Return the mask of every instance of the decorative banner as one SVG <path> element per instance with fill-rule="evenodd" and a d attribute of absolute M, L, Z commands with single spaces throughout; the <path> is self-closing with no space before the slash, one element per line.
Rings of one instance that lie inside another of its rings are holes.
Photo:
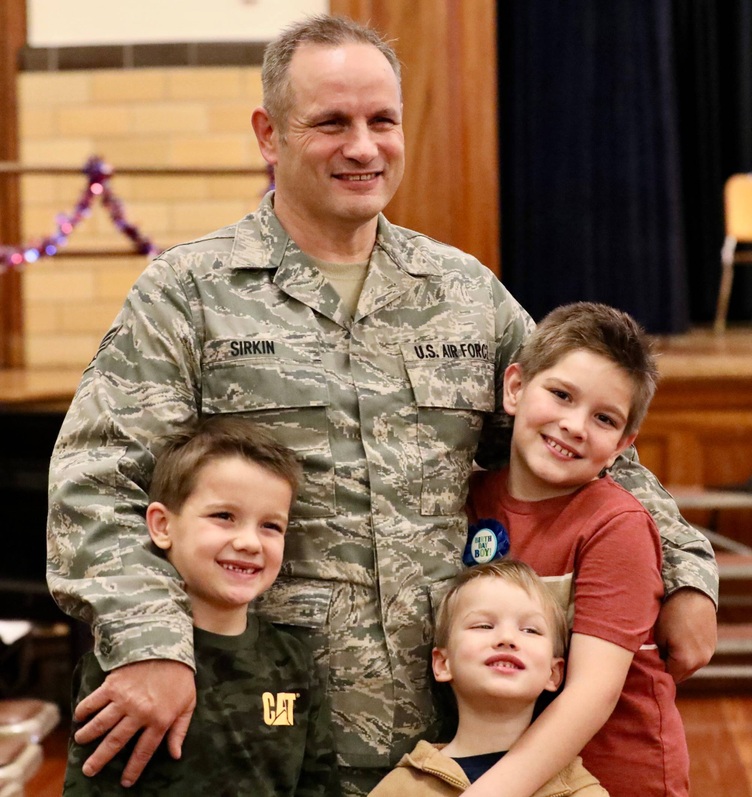
<path fill-rule="evenodd" d="M 82 171 L 88 177 L 88 183 L 72 213 L 68 214 L 61 213 L 56 216 L 57 231 L 40 242 L 19 247 L 0 246 L 0 272 L 12 268 L 18 268 L 37 261 L 41 258 L 54 256 L 67 241 L 71 233 L 82 220 L 90 215 L 92 202 L 99 197 L 116 227 L 134 243 L 134 253 L 153 256 L 162 251 L 133 224 L 129 222 L 125 216 L 121 200 L 114 194 L 110 186 L 113 169 L 98 157 L 92 157 L 86 163 Z"/>

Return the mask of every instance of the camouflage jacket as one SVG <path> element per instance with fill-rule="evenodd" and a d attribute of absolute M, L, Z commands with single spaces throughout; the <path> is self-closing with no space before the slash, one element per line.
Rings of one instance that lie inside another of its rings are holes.
<path fill-rule="evenodd" d="M 377 238 L 355 318 L 348 313 L 337 293 L 279 225 L 268 196 L 256 213 L 227 228 L 162 253 L 142 274 L 83 377 L 61 431 L 51 462 L 48 585 L 61 607 L 92 625 L 98 659 L 105 670 L 145 658 L 171 658 L 192 664 L 190 607 L 174 570 L 151 549 L 144 522 L 148 485 L 160 439 L 197 414 L 246 413 L 298 453 L 305 474 L 288 533 L 283 573 L 258 604 L 267 618 L 288 624 L 311 643 L 331 698 L 338 751 L 346 766 L 389 766 L 410 749 L 433 715 L 428 664 L 432 633 L 432 605 L 460 566 L 466 535 L 465 500 L 474 454 L 484 467 L 507 452 L 509 424 L 501 405 L 503 371 L 532 327 L 530 318 L 486 267 L 460 251 L 379 218 Z M 674 506 L 667 528 L 667 583 L 713 591 L 712 550 L 679 518 Z M 635 482 L 647 493 L 644 471 Z"/>
<path fill-rule="evenodd" d="M 293 637 L 252 616 L 246 631 L 239 636 L 222 636 L 195 629 L 197 703 L 179 760 L 172 759 L 163 741 L 134 789 L 142 797 L 239 797 L 335 797 L 339 791 L 331 724 L 323 689 L 317 679 L 310 652 Z M 123 794 L 119 779 L 134 746 L 133 742 L 92 779 L 82 774 L 82 765 L 98 744 L 78 745 L 73 736 L 78 727 L 74 722 L 71 734 L 63 794 L 67 797 Z M 74 673 L 73 706 L 100 686 L 106 676 L 91 653 L 85 654 Z"/>

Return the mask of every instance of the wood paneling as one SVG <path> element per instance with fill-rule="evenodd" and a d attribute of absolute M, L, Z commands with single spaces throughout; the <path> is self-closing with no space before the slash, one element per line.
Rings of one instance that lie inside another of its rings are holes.
<path fill-rule="evenodd" d="M 718 337 L 708 330 L 698 329 L 684 335 L 660 340 L 659 366 L 662 376 L 658 389 L 636 443 L 641 461 L 666 485 L 726 486 L 743 484 L 752 477 L 752 328 L 740 327 Z M 690 522 L 705 526 L 752 546 L 752 511 L 743 509 L 725 509 L 718 512 L 686 510 L 684 514 Z"/>
<path fill-rule="evenodd" d="M 331 0 L 330 11 L 368 23 L 392 40 L 403 65 L 403 87 L 407 166 L 404 182 L 386 212 L 393 222 L 425 233 L 475 255 L 498 275 L 500 268 L 499 237 L 496 52 L 496 7 L 493 0 L 386 0 Z"/>
<path fill-rule="evenodd" d="M 641 460 L 665 483 L 696 485 L 727 485 L 744 482 L 752 476 L 752 378 L 740 376 L 736 378 L 667 378 L 662 381 L 638 437 L 637 444 Z"/>
<path fill-rule="evenodd" d="M 26 0 L 3 0 L 0 4 L 0 121 L 0 160 L 16 161 L 19 156 L 16 77 L 19 50 L 26 43 Z M 0 270 L 0 368 L 23 365 L 21 281 L 19 272 L 11 270 L 4 273 Z M 0 243 L 9 244 L 18 243 L 20 234 L 19 177 L 0 175 Z"/>

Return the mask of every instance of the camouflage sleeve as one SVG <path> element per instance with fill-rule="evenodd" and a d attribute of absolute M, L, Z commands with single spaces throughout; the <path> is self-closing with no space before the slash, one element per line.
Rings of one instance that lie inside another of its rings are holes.
<path fill-rule="evenodd" d="M 62 610 L 92 625 L 97 657 L 104 670 L 150 658 L 174 659 L 193 666 L 192 627 L 188 601 L 176 572 L 151 544 L 144 520 L 148 487 L 154 462 L 153 441 L 174 430 L 197 413 L 199 347 L 187 292 L 166 262 L 157 260 L 143 273 L 85 373 L 65 419 L 50 461 L 48 539 L 48 586 Z"/>
<path fill-rule="evenodd" d="M 486 416 L 475 461 L 482 467 L 488 469 L 498 469 L 508 464 L 511 440 L 512 420 L 503 410 L 503 383 L 505 370 L 514 360 L 525 339 L 529 336 L 534 328 L 534 321 L 499 281 L 493 280 L 494 295 L 493 299 L 496 312 L 495 390 L 496 394 L 496 408 L 494 413 Z"/>
<path fill-rule="evenodd" d="M 655 520 L 661 535 L 663 554 L 662 574 L 667 597 L 677 590 L 686 587 L 694 588 L 706 594 L 718 606 L 718 571 L 713 550 L 708 540 L 682 517 L 674 500 L 650 471 L 640 464 L 635 448 L 631 448 L 616 461 L 611 473 L 615 480 L 639 499 Z"/>

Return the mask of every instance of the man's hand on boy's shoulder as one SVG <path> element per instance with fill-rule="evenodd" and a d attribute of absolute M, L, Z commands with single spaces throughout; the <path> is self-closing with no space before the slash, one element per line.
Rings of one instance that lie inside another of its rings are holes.
<path fill-rule="evenodd" d="M 109 672 L 103 684 L 77 705 L 74 718 L 80 722 L 90 720 L 75 733 L 75 740 L 80 744 L 87 744 L 105 736 L 83 766 L 83 773 L 88 776 L 96 775 L 140 731 L 140 735 L 122 775 L 121 784 L 126 787 L 134 784 L 141 774 L 166 733 L 170 755 L 176 759 L 180 759 L 182 746 L 196 703 L 195 674 L 187 665 L 171 660 L 148 660 L 122 666 Z"/>
<path fill-rule="evenodd" d="M 715 604 L 707 595 L 693 588 L 682 588 L 671 594 L 663 604 L 655 628 L 655 637 L 662 656 L 666 662 L 667 669 L 677 683 L 683 681 L 709 662 L 715 650 L 717 642 L 717 621 Z"/>

